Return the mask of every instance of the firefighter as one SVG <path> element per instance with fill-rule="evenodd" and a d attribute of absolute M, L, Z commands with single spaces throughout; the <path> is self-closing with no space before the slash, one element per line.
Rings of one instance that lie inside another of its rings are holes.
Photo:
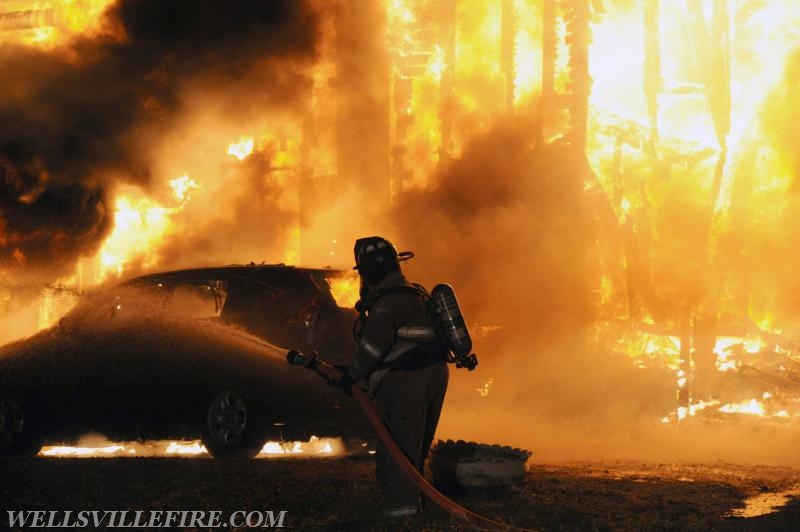
<path fill-rule="evenodd" d="M 401 270 L 400 262 L 414 256 L 411 252 L 398 253 L 394 245 L 382 237 L 367 237 L 356 241 L 354 250 L 356 265 L 361 281 L 361 299 L 356 307 L 360 314 L 354 330 L 359 347 L 339 384 L 348 391 L 355 382 L 363 381 L 382 414 L 385 422 L 398 445 L 424 476 L 424 465 L 438 422 L 448 383 L 446 351 L 437 337 L 427 303 L 428 296 L 422 287 L 408 283 Z M 384 516 L 391 519 L 413 516 L 421 510 L 421 493 L 393 461 L 385 446 L 379 441 L 376 451 L 376 476 L 384 497 Z"/>

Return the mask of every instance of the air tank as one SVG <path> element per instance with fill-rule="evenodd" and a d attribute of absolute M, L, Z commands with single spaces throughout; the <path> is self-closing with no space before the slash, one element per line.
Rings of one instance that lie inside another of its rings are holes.
<path fill-rule="evenodd" d="M 453 288 L 448 284 L 437 284 L 431 292 L 431 298 L 437 310 L 440 330 L 451 351 L 458 357 L 469 356 L 472 349 L 472 342 Z"/>

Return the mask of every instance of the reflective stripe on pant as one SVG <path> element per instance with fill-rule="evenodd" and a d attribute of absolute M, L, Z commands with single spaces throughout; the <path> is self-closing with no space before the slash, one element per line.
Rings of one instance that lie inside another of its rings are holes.
<path fill-rule="evenodd" d="M 384 420 L 397 443 L 412 463 L 424 474 L 424 463 L 434 436 L 447 388 L 448 376 L 447 364 L 443 362 L 419 370 L 411 371 L 391 371 L 384 376 L 375 396 L 376 401 L 383 414 Z M 379 441 L 376 450 L 376 475 L 384 496 L 384 504 L 387 509 L 410 506 L 420 506 L 420 491 L 396 465 L 383 444 Z"/>

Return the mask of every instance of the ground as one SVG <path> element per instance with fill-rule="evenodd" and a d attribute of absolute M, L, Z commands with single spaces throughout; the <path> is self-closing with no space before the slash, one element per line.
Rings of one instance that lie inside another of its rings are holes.
<path fill-rule="evenodd" d="M 382 523 L 375 515 L 380 502 L 373 476 L 373 465 L 370 456 L 348 456 L 317 459 L 289 458 L 256 459 L 252 461 L 222 462 L 206 458 L 7 458 L 0 460 L 0 527 L 6 529 L 8 510 L 207 510 L 221 510 L 224 516 L 239 510 L 287 510 L 284 525 L 288 530 L 472 530 L 436 508 L 428 508 L 419 520 L 397 524 Z M 570 462 L 543 464 L 533 461 L 527 479 L 518 487 L 460 495 L 456 501 L 475 512 L 513 525 L 545 531 L 568 530 L 800 530 L 800 499 L 791 499 L 775 513 L 747 518 L 739 516 L 748 498 L 796 490 L 800 485 L 800 469 L 725 463 L 673 464 L 639 462 Z"/>

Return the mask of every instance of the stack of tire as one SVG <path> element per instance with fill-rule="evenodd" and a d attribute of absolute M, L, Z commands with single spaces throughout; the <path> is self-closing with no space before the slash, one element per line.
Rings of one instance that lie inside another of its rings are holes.
<path fill-rule="evenodd" d="M 444 491 L 461 491 L 484 488 L 508 487 L 522 482 L 528 469 L 527 462 L 533 452 L 508 446 L 492 445 L 473 442 L 447 440 L 447 441 L 438 440 L 431 450 L 430 468 L 435 486 Z"/>

